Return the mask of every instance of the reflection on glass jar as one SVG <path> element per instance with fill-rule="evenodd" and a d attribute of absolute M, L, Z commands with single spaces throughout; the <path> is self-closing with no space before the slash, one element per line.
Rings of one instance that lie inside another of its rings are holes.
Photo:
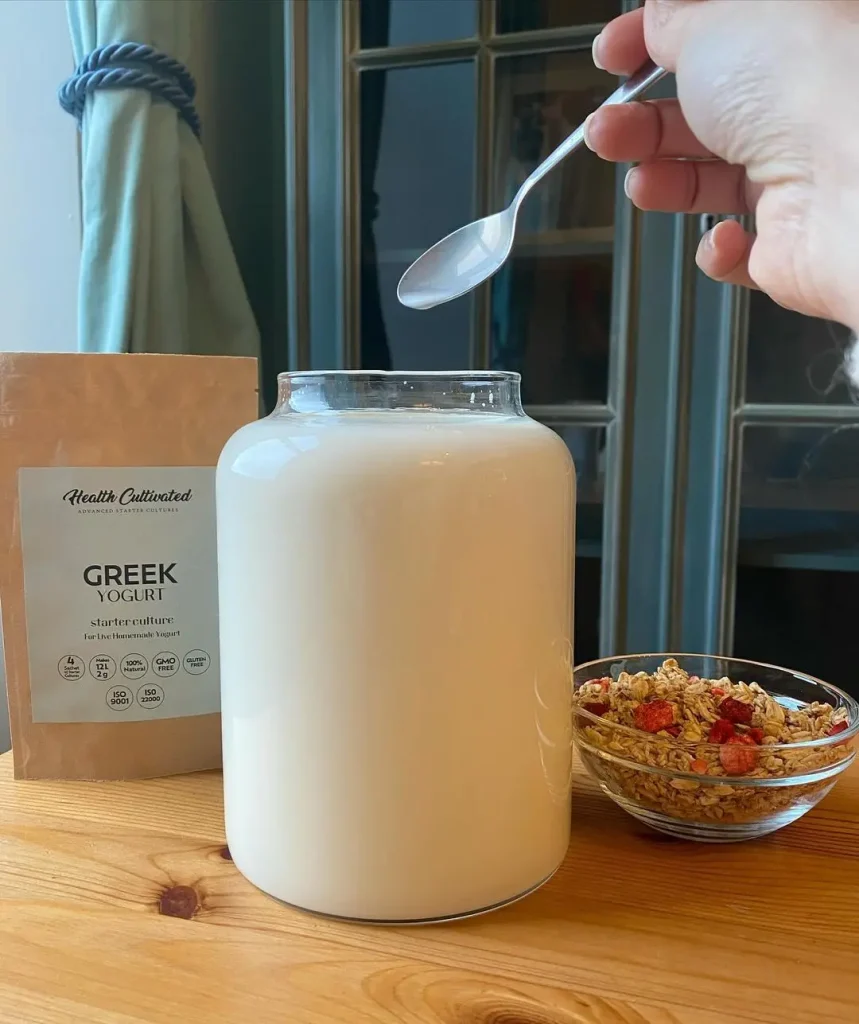
<path fill-rule="evenodd" d="M 555 424 L 551 426 L 565 442 L 573 457 L 577 481 L 574 645 L 576 664 L 599 657 L 603 509 L 606 468 L 606 431 L 604 427 Z"/>

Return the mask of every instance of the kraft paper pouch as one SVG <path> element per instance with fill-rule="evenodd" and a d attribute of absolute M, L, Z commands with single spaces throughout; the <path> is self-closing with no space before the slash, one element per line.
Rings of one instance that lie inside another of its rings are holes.
<path fill-rule="evenodd" d="M 220 766 L 220 739 L 214 467 L 223 444 L 236 429 L 258 416 L 256 359 L 148 354 L 0 354 L 0 535 L 5 556 L 0 563 L 0 597 L 15 774 L 16 778 L 130 779 L 196 771 Z"/>

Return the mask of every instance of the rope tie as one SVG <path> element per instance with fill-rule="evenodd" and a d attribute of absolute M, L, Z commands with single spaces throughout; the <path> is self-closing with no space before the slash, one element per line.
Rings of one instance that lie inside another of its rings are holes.
<path fill-rule="evenodd" d="M 59 103 L 64 110 L 75 117 L 80 128 L 87 96 L 99 89 L 142 89 L 159 99 L 172 105 L 199 139 L 201 132 L 201 123 L 194 105 L 197 84 L 184 64 L 151 46 L 132 42 L 124 42 L 98 47 L 79 63 L 74 72 L 58 90 Z"/>

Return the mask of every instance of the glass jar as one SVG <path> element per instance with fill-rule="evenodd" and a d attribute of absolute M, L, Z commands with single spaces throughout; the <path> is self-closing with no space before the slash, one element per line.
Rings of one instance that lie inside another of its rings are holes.
<path fill-rule="evenodd" d="M 374 921 L 423 921 L 467 915 L 517 899 L 550 877 L 565 856 L 570 828 L 572 598 L 575 480 L 568 449 L 552 431 L 528 418 L 521 408 L 518 373 L 321 373 L 281 374 L 278 405 L 271 416 L 243 428 L 226 443 L 217 471 L 222 697 L 226 829 L 233 861 L 253 884 L 284 902 L 327 915 Z"/>

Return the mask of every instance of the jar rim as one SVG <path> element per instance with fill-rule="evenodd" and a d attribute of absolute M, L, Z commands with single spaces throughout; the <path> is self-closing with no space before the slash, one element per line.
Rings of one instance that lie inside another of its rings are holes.
<path fill-rule="evenodd" d="M 363 380 L 437 380 L 444 379 L 456 381 L 475 381 L 488 383 L 497 382 L 521 382 L 521 374 L 513 371 L 479 370 L 438 371 L 434 370 L 418 371 L 397 370 L 385 371 L 336 369 L 338 370 L 315 370 L 287 371 L 277 374 L 279 384 L 288 380 L 296 380 L 317 378 Z"/>

